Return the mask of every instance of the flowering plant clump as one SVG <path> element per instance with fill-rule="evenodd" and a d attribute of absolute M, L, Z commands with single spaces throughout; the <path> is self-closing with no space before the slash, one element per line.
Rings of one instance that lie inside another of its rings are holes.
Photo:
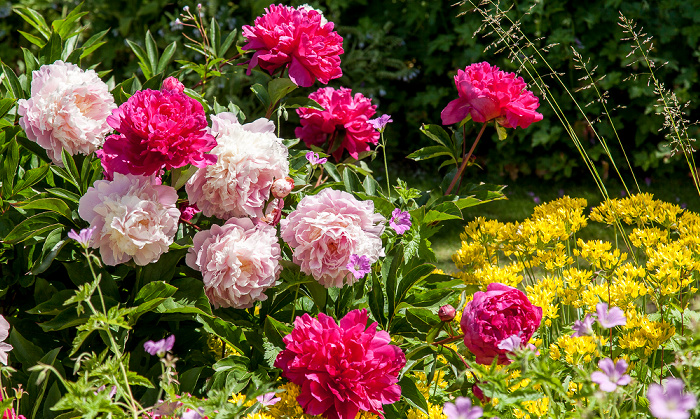
<path fill-rule="evenodd" d="M 29 139 L 37 143 L 46 150 L 50 159 L 55 165 L 63 166 L 61 154 L 64 149 L 71 155 L 80 154 L 87 155 L 96 151 L 103 143 L 106 135 L 112 130 L 106 120 L 116 106 L 107 86 L 97 75 L 94 70 L 84 71 L 76 65 L 58 60 L 52 64 L 43 66 L 32 74 L 31 96 L 28 100 L 20 99 L 18 103 L 19 124 L 25 131 Z"/>
<path fill-rule="evenodd" d="M 312 93 L 309 98 L 319 103 L 324 109 L 320 110 L 309 108 L 298 108 L 297 112 L 301 119 L 301 127 L 296 128 L 295 134 L 309 146 L 322 146 L 328 141 L 329 152 L 337 161 L 341 160 L 344 150 L 347 150 L 350 156 L 357 160 L 360 153 L 370 151 L 370 146 L 378 143 L 380 135 L 374 126 L 369 121 L 376 111 L 376 105 L 372 105 L 371 100 L 360 93 L 352 94 L 351 89 L 342 87 L 338 89 L 327 87 Z"/>
<path fill-rule="evenodd" d="M 399 348 L 390 344 L 390 335 L 383 331 L 376 331 L 377 323 L 367 324 L 367 310 L 353 310 L 336 323 L 334 319 L 321 313 L 316 320 L 307 315 L 296 318 L 292 333 L 284 338 L 286 347 L 276 358 L 275 365 L 282 369 L 283 376 L 301 387 L 301 392 L 297 399 L 307 414 L 320 415 L 329 418 L 352 419 L 361 411 L 383 413 L 382 405 L 397 402 L 402 391 L 398 385 L 398 374 L 405 364 L 405 356 Z"/>
<path fill-rule="evenodd" d="M 326 85 L 331 80 L 342 76 L 339 55 L 343 54 L 342 37 L 334 31 L 334 24 L 327 21 L 319 11 L 307 6 L 296 8 L 274 4 L 265 9 L 265 15 L 256 18 L 254 26 L 243 25 L 243 35 L 248 42 L 241 49 L 256 51 L 248 64 L 248 75 L 254 67 L 258 66 L 272 74 L 281 67 L 288 69 L 289 78 L 298 86 L 309 87 L 317 80 Z"/>

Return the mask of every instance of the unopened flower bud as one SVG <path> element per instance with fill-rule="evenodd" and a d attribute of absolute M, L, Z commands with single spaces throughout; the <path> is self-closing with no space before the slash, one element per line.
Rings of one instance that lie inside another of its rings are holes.
<path fill-rule="evenodd" d="M 279 179 L 275 180 L 271 188 L 272 193 L 275 198 L 285 198 L 291 192 L 294 187 L 294 182 L 292 178 L 287 176 L 287 177 L 283 179 Z"/>
<path fill-rule="evenodd" d="M 161 90 L 168 90 L 177 92 L 181 93 L 184 92 L 185 86 L 176 78 L 171 76 L 171 77 L 166 78 L 163 82 Z"/>
<path fill-rule="evenodd" d="M 456 312 L 455 308 L 448 304 L 439 308 L 438 312 L 438 316 L 442 322 L 447 322 L 451 321 L 455 318 Z"/>

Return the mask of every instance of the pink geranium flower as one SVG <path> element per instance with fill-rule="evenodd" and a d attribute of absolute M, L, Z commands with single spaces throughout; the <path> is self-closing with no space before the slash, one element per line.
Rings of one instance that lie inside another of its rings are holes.
<path fill-rule="evenodd" d="M 163 169 L 172 169 L 191 164 L 197 167 L 203 168 L 216 162 L 216 157 L 206 153 L 213 149 L 217 143 L 214 137 L 208 131 L 208 125 L 203 107 L 199 102 L 176 90 L 166 89 L 161 91 L 147 90 L 138 91 L 114 111 L 107 121 L 119 134 L 111 135 L 105 140 L 104 147 L 97 155 L 102 158 L 102 163 L 107 178 L 111 179 L 113 172 L 140 175 L 152 175 Z"/>
<path fill-rule="evenodd" d="M 297 86 L 310 87 L 317 78 L 321 83 L 326 84 L 331 80 L 342 76 L 339 55 L 343 53 L 342 37 L 335 32 L 333 23 L 327 22 L 320 12 L 312 8 L 303 6 L 298 8 L 281 5 L 271 5 L 265 9 L 265 15 L 256 18 L 254 26 L 247 25 L 243 26 L 243 35 L 248 42 L 241 49 L 256 51 L 248 64 L 248 75 L 256 65 L 272 74 L 280 67 L 289 68 L 289 77 Z"/>
<path fill-rule="evenodd" d="M 306 414 L 338 419 L 355 419 L 360 410 L 382 415 L 384 404 L 391 404 L 399 400 L 402 391 L 397 383 L 399 373 L 405 365 L 405 356 L 399 347 L 390 344 L 391 340 L 388 332 L 376 330 L 378 323 L 367 324 L 368 319 L 367 310 L 352 310 L 337 324 L 334 319 L 322 313 L 315 319 L 306 314 L 295 319 L 293 332 L 283 338 L 286 348 L 279 353 L 274 365 L 282 370 L 282 376 L 301 387 L 301 394 L 296 398 Z"/>
<path fill-rule="evenodd" d="M 476 357 L 476 362 L 483 364 L 490 364 L 497 357 L 499 365 L 510 362 L 506 355 L 515 343 L 511 337 L 515 335 L 519 339 L 518 346 L 526 344 L 540 325 L 542 316 L 542 308 L 531 304 L 523 292 L 515 288 L 498 283 L 492 283 L 487 286 L 487 292 L 476 292 L 472 300 L 466 306 L 460 323 L 464 336 L 465 345 Z M 511 338 L 510 347 L 502 343 L 506 338 Z"/>
<path fill-rule="evenodd" d="M 441 114 L 443 125 L 449 125 L 461 122 L 469 115 L 475 122 L 484 123 L 495 119 L 497 123 L 506 128 L 513 128 L 517 127 L 526 128 L 532 123 L 542 120 L 543 116 L 535 110 L 539 107 L 539 100 L 531 91 L 527 90 L 527 86 L 521 77 L 517 77 L 514 73 L 505 72 L 486 62 L 481 62 L 466 67 L 464 71 L 459 70 L 454 80 L 460 97 L 450 102 Z"/>
<path fill-rule="evenodd" d="M 304 141 L 307 146 L 315 145 L 322 146 L 329 140 L 329 147 L 333 147 L 333 143 L 340 139 L 340 143 L 336 149 L 330 150 L 336 161 L 340 161 L 345 148 L 353 158 L 357 159 L 360 152 L 370 151 L 370 144 L 376 145 L 381 135 L 369 121 L 376 111 L 376 105 L 372 105 L 371 100 L 360 93 L 353 95 L 350 89 L 342 87 L 337 90 L 327 86 L 308 96 L 317 102 L 325 109 L 298 108 L 297 112 L 300 117 L 301 127 L 296 128 L 295 135 Z"/>

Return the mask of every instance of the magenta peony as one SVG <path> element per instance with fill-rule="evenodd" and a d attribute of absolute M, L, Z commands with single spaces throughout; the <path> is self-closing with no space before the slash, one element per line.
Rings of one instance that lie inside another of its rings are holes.
<path fill-rule="evenodd" d="M 275 179 L 285 178 L 289 170 L 287 149 L 275 134 L 275 124 L 266 118 L 261 118 L 251 123 L 241 125 L 233 113 L 221 113 L 212 117 L 212 133 L 217 136 L 218 145 L 211 151 L 217 158 L 216 163 L 205 168 L 200 168 L 188 182 L 186 186 L 189 202 L 196 204 L 205 216 L 215 216 L 223 220 L 233 217 L 253 217 L 260 218 L 264 216 L 263 211 Z"/>
<path fill-rule="evenodd" d="M 347 192 L 329 189 L 325 189 L 318 194 L 304 197 L 293 212 L 285 219 L 281 221 L 281 236 L 294 250 L 293 257 L 294 263 L 299 264 L 303 273 L 311 275 L 320 283 L 326 287 L 341 287 L 345 284 L 353 284 L 358 280 L 347 267 L 353 255 L 363 255 L 373 264 L 379 257 L 384 256 L 381 237 L 384 230 L 385 218 L 380 214 L 375 214 L 373 201 L 359 201 Z"/>
<path fill-rule="evenodd" d="M 328 22 L 319 11 L 307 6 L 302 6 L 296 9 L 288 6 L 272 4 L 266 9 L 264 15 L 256 18 L 254 26 L 247 25 L 243 26 L 243 35 L 247 41 L 242 50 L 256 50 L 248 65 L 248 75 L 256 65 L 272 74 L 280 67 L 289 68 L 289 77 L 297 86 L 310 87 L 317 78 L 321 83 L 326 84 L 331 80 L 342 76 L 339 55 L 344 52 L 342 46 L 343 38 L 333 30 L 334 24 Z"/>
<path fill-rule="evenodd" d="M 367 324 L 368 319 L 367 310 L 352 310 L 341 319 L 338 326 L 334 319 L 322 313 L 315 319 L 306 314 L 295 319 L 293 332 L 283 338 L 286 348 L 279 353 L 274 365 L 282 370 L 282 376 L 301 387 L 301 393 L 297 398 L 305 413 L 333 419 L 355 419 L 360 410 L 382 415 L 384 404 L 391 404 L 399 400 L 402 391 L 397 382 L 399 373 L 406 363 L 405 356 L 399 347 L 390 344 L 390 335 L 384 331 L 376 331 L 377 323 Z"/>
<path fill-rule="evenodd" d="M 206 153 L 213 149 L 217 143 L 214 137 L 208 131 L 208 126 L 203 107 L 199 102 L 178 91 L 165 89 L 160 92 L 148 89 L 137 92 L 114 111 L 107 121 L 120 134 L 110 135 L 106 140 L 100 154 L 107 178 L 111 178 L 114 172 L 146 176 L 158 173 L 162 169 L 172 169 L 190 164 L 202 168 L 216 162 L 216 157 Z"/>
<path fill-rule="evenodd" d="M 158 260 L 163 253 L 167 252 L 177 230 L 180 211 L 176 208 L 177 192 L 170 186 L 154 184 L 153 178 L 115 173 L 113 180 L 98 180 L 80 200 L 78 210 L 80 217 L 89 222 L 91 228 L 96 228 L 92 235 L 91 247 L 99 249 L 104 264 L 115 266 L 133 259 L 136 264 L 142 266 Z"/>
<path fill-rule="evenodd" d="M 222 226 L 212 225 L 211 229 L 198 232 L 193 239 L 193 247 L 189 249 L 186 259 L 187 266 L 202 272 L 205 292 L 214 307 L 250 308 L 257 301 L 263 301 L 268 298 L 263 292 L 274 285 L 281 269 L 279 262 L 281 252 L 274 227 L 261 223 L 256 226 L 250 218 L 231 218 Z"/>
<path fill-rule="evenodd" d="M 340 161 L 345 148 L 353 158 L 357 159 L 360 152 L 370 151 L 370 144 L 376 145 L 381 135 L 368 120 L 376 113 L 376 105 L 372 105 L 371 100 L 358 93 L 353 96 L 350 89 L 342 87 L 337 90 L 330 87 L 325 87 L 308 96 L 324 107 L 323 111 L 307 108 L 298 108 L 297 112 L 300 117 L 301 127 L 296 128 L 295 135 L 304 141 L 308 145 L 323 146 L 328 139 L 330 148 L 337 140 L 342 139 L 337 149 L 331 151 L 336 161 Z"/>
<path fill-rule="evenodd" d="M 441 113 L 443 126 L 462 122 L 469 114 L 475 122 L 483 123 L 495 119 L 497 123 L 506 128 L 513 128 L 517 127 L 526 128 L 532 123 L 542 120 L 543 116 L 535 110 L 539 107 L 539 100 L 531 91 L 527 90 L 527 86 L 521 77 L 517 77 L 514 73 L 504 72 L 486 62 L 481 62 L 466 67 L 464 71 L 460 70 L 454 79 L 460 98 L 451 101 Z"/>
<path fill-rule="evenodd" d="M 476 357 L 476 362 L 483 364 L 490 364 L 495 357 L 500 365 L 511 362 L 506 355 L 508 351 L 497 347 L 502 341 L 514 335 L 519 337 L 523 346 L 527 343 L 535 331 L 539 328 L 542 316 L 542 307 L 533 306 L 522 291 L 499 283 L 492 283 L 487 286 L 487 292 L 476 292 L 465 308 L 461 320 L 461 327 L 464 334 L 464 342 L 467 347 Z"/>
<path fill-rule="evenodd" d="M 37 143 L 47 151 L 48 156 L 55 165 L 63 166 L 61 154 L 64 148 L 71 156 L 79 153 L 86 155 L 96 151 L 104 143 L 105 135 L 112 130 L 106 120 L 116 106 L 107 86 L 93 70 L 84 71 L 74 64 L 57 61 L 52 64 L 43 66 L 32 73 L 31 96 L 29 100 L 19 99 L 18 104 L 19 124 L 25 131 L 28 139 Z"/>

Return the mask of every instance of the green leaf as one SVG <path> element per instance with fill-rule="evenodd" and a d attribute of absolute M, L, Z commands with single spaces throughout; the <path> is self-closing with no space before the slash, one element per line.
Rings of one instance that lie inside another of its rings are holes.
<path fill-rule="evenodd" d="M 158 66 L 158 48 L 156 43 L 150 31 L 151 30 L 147 30 L 145 41 L 146 49 L 148 60 L 149 69 L 150 69 L 152 73 L 159 73 L 155 71 Z"/>
<path fill-rule="evenodd" d="M 285 343 L 284 345 L 283 339 L 286 335 L 290 334 L 293 328 L 286 324 L 282 323 L 270 316 L 265 316 L 264 331 L 265 335 L 270 342 L 274 345 L 279 348 L 285 348 Z"/>
<path fill-rule="evenodd" d="M 250 87 L 256 97 L 260 100 L 266 110 L 270 108 L 270 97 L 266 89 L 261 85 L 261 84 L 257 83 Z"/>
<path fill-rule="evenodd" d="M 210 44 L 215 54 L 219 51 L 220 37 L 220 27 L 218 23 L 213 16 L 210 22 L 210 30 L 209 28 L 210 36 Z"/>
<path fill-rule="evenodd" d="M 28 310 L 26 313 L 38 315 L 57 315 L 65 309 L 64 302 L 76 293 L 72 290 L 65 289 L 54 293 L 49 300 L 42 303 Z"/>
<path fill-rule="evenodd" d="M 155 281 L 147 284 L 140 289 L 134 301 L 135 306 L 136 305 L 159 298 L 165 298 L 172 297 L 177 292 L 178 288 L 163 281 Z"/>
<path fill-rule="evenodd" d="M 450 149 L 444 146 L 430 146 L 419 149 L 405 157 L 416 161 L 420 161 L 435 158 L 441 156 L 452 156 L 452 153 Z"/>
<path fill-rule="evenodd" d="M 46 271 L 60 251 L 66 243 L 66 240 L 62 240 L 63 227 L 59 227 L 50 232 L 47 236 L 43 244 L 41 254 L 33 266 L 29 274 L 33 275 L 37 275 Z"/>
<path fill-rule="evenodd" d="M 15 359 L 20 362 L 25 370 L 30 367 L 36 365 L 39 360 L 45 355 L 41 348 L 22 336 L 16 327 L 12 327 L 10 330 L 9 343 L 13 348 L 12 354 Z"/>
<path fill-rule="evenodd" d="M 171 170 L 171 176 L 172 180 L 171 184 L 174 189 L 178 190 L 184 186 L 187 182 L 197 171 L 198 167 L 191 165 L 186 166 L 178 168 Z"/>
<path fill-rule="evenodd" d="M 376 191 L 378 187 L 378 183 L 373 177 L 368 175 L 369 176 L 366 176 L 363 182 L 363 187 L 365 191 L 368 195 L 375 195 Z"/>
<path fill-rule="evenodd" d="M 382 286 L 377 275 L 372 275 L 372 288 L 367 296 L 370 310 L 374 318 L 384 327 L 386 327 L 386 317 L 384 311 L 385 309 L 384 304 L 385 300 Z"/>
<path fill-rule="evenodd" d="M 2 69 L 5 76 L 3 83 L 7 89 L 7 90 L 11 92 L 14 98 L 21 99 L 25 97 L 21 84 L 14 71 L 3 62 L 2 65 Z"/>
<path fill-rule="evenodd" d="M 226 53 L 233 43 L 235 41 L 237 33 L 237 30 L 232 30 L 221 45 L 218 51 L 216 51 L 218 57 L 224 57 Z"/>
<path fill-rule="evenodd" d="M 168 65 L 171 61 L 177 47 L 177 43 L 173 42 L 165 48 L 165 49 L 158 62 L 156 73 L 163 73 Z"/>
<path fill-rule="evenodd" d="M 147 79 L 151 78 L 152 74 L 149 67 L 148 68 L 149 59 L 146 52 L 142 47 L 135 43 L 127 39 L 126 41 L 128 45 L 132 50 L 139 60 L 145 77 Z"/>
<path fill-rule="evenodd" d="M 418 389 L 412 378 L 405 374 L 398 383 L 401 388 L 401 396 L 405 399 L 412 405 L 420 410 L 427 415 L 429 414 L 428 409 L 428 404 L 425 398 L 422 394 Z"/>
<path fill-rule="evenodd" d="M 16 174 L 19 163 L 19 147 L 16 140 L 13 138 L 6 146 L 5 150 L 3 152 L 4 156 L 4 160 L 2 164 L 2 177 L 3 181 L 2 186 L 2 197 L 8 197 L 14 194 L 12 194 Z"/>
<path fill-rule="evenodd" d="M 61 215 L 70 220 L 72 219 L 71 214 L 71 210 L 65 202 L 60 199 L 56 198 L 41 198 L 43 199 L 38 199 L 22 204 L 16 206 L 17 208 L 28 209 L 38 209 L 52 211 L 57 213 Z"/>
<path fill-rule="evenodd" d="M 361 184 L 359 178 L 355 172 L 348 168 L 343 171 L 343 181 L 346 191 L 350 193 L 356 192 L 361 190 L 360 186 Z"/>
<path fill-rule="evenodd" d="M 4 238 L 3 242 L 10 244 L 16 244 L 33 237 L 38 236 L 47 231 L 49 231 L 62 226 L 63 225 L 57 222 L 56 217 L 53 213 L 41 213 L 28 218 L 24 220 L 19 224 Z"/>
<path fill-rule="evenodd" d="M 507 133 L 506 128 L 505 128 L 500 125 L 501 124 L 495 123 L 496 130 L 498 135 L 498 139 L 501 141 L 505 140 L 507 137 Z"/>
<path fill-rule="evenodd" d="M 75 203 L 79 203 L 80 195 L 70 191 L 60 188 L 50 188 L 45 191 L 49 193 L 60 198 L 63 198 L 67 200 L 71 201 Z M 56 166 L 51 166 L 49 167 L 53 168 Z"/>
<path fill-rule="evenodd" d="M 215 316 L 198 315 L 196 320 L 204 325 L 204 328 L 207 332 L 212 333 L 219 337 L 232 346 L 240 350 L 245 356 L 250 356 L 251 352 L 251 348 L 247 341 L 242 329 Z"/>
<path fill-rule="evenodd" d="M 195 393 L 197 383 L 202 372 L 205 367 L 196 367 L 188 370 L 181 374 L 178 379 L 180 383 L 180 393 Z"/>
<path fill-rule="evenodd" d="M 319 110 L 324 110 L 323 106 L 322 106 L 316 101 L 307 97 L 292 97 L 286 99 L 284 103 L 285 108 L 291 109 L 300 108 L 307 108 Z"/>
<path fill-rule="evenodd" d="M 79 58 L 81 60 L 93 53 L 96 50 L 103 45 L 107 43 L 106 41 L 101 41 L 104 36 L 110 31 L 108 30 L 104 30 L 94 35 L 85 42 L 82 46 L 82 52 Z"/>
<path fill-rule="evenodd" d="M 62 58 L 62 54 L 63 50 L 62 40 L 60 36 L 57 32 L 53 32 L 50 37 L 48 41 L 40 50 L 38 55 L 39 59 L 42 64 L 50 64 Z"/>
<path fill-rule="evenodd" d="M 268 84 L 268 93 L 270 97 L 270 103 L 273 105 L 277 104 L 278 102 L 288 94 L 299 87 L 288 78 L 277 78 L 272 80 Z"/>
<path fill-rule="evenodd" d="M 19 14 L 22 18 L 36 29 L 37 29 L 42 36 L 47 40 L 48 40 L 51 34 L 51 30 L 44 19 L 41 14 L 34 10 L 28 7 L 21 5 L 16 5 L 12 7 L 14 8 L 15 13 Z"/>
<path fill-rule="evenodd" d="M 52 28 L 59 34 L 61 38 L 65 40 L 75 35 L 75 23 L 82 17 L 89 13 L 80 11 L 84 3 L 80 3 L 63 19 L 52 22 Z"/>
<path fill-rule="evenodd" d="M 441 126 L 432 124 L 426 125 L 425 124 L 421 126 L 420 131 L 425 135 L 432 140 L 445 147 L 447 147 L 447 144 L 451 144 L 452 142 L 449 135 Z"/>
<path fill-rule="evenodd" d="M 33 44 L 38 46 L 40 48 L 44 46 L 46 42 L 40 38 L 36 36 L 26 32 L 19 30 L 18 31 L 19 33 L 24 36 L 27 40 Z"/>
<path fill-rule="evenodd" d="M 65 169 L 72 179 L 73 183 L 76 187 L 80 188 L 80 175 L 74 160 L 72 156 L 64 149 L 62 151 L 62 159 Z"/>
<path fill-rule="evenodd" d="M 323 164 L 326 173 L 332 177 L 336 182 L 340 182 L 341 180 L 340 174 L 338 172 L 336 166 L 332 163 L 328 161 L 327 162 Z"/>
<path fill-rule="evenodd" d="M 398 285 L 396 296 L 396 303 L 397 305 L 404 301 L 409 290 L 417 283 L 435 270 L 435 265 L 425 263 L 418 266 L 409 271 L 401 280 Z"/>
<path fill-rule="evenodd" d="M 442 323 L 437 316 L 431 311 L 426 309 L 408 308 L 406 311 L 406 319 L 413 327 L 416 331 L 421 332 L 425 334 L 429 332 L 431 328 L 440 323 Z"/>

